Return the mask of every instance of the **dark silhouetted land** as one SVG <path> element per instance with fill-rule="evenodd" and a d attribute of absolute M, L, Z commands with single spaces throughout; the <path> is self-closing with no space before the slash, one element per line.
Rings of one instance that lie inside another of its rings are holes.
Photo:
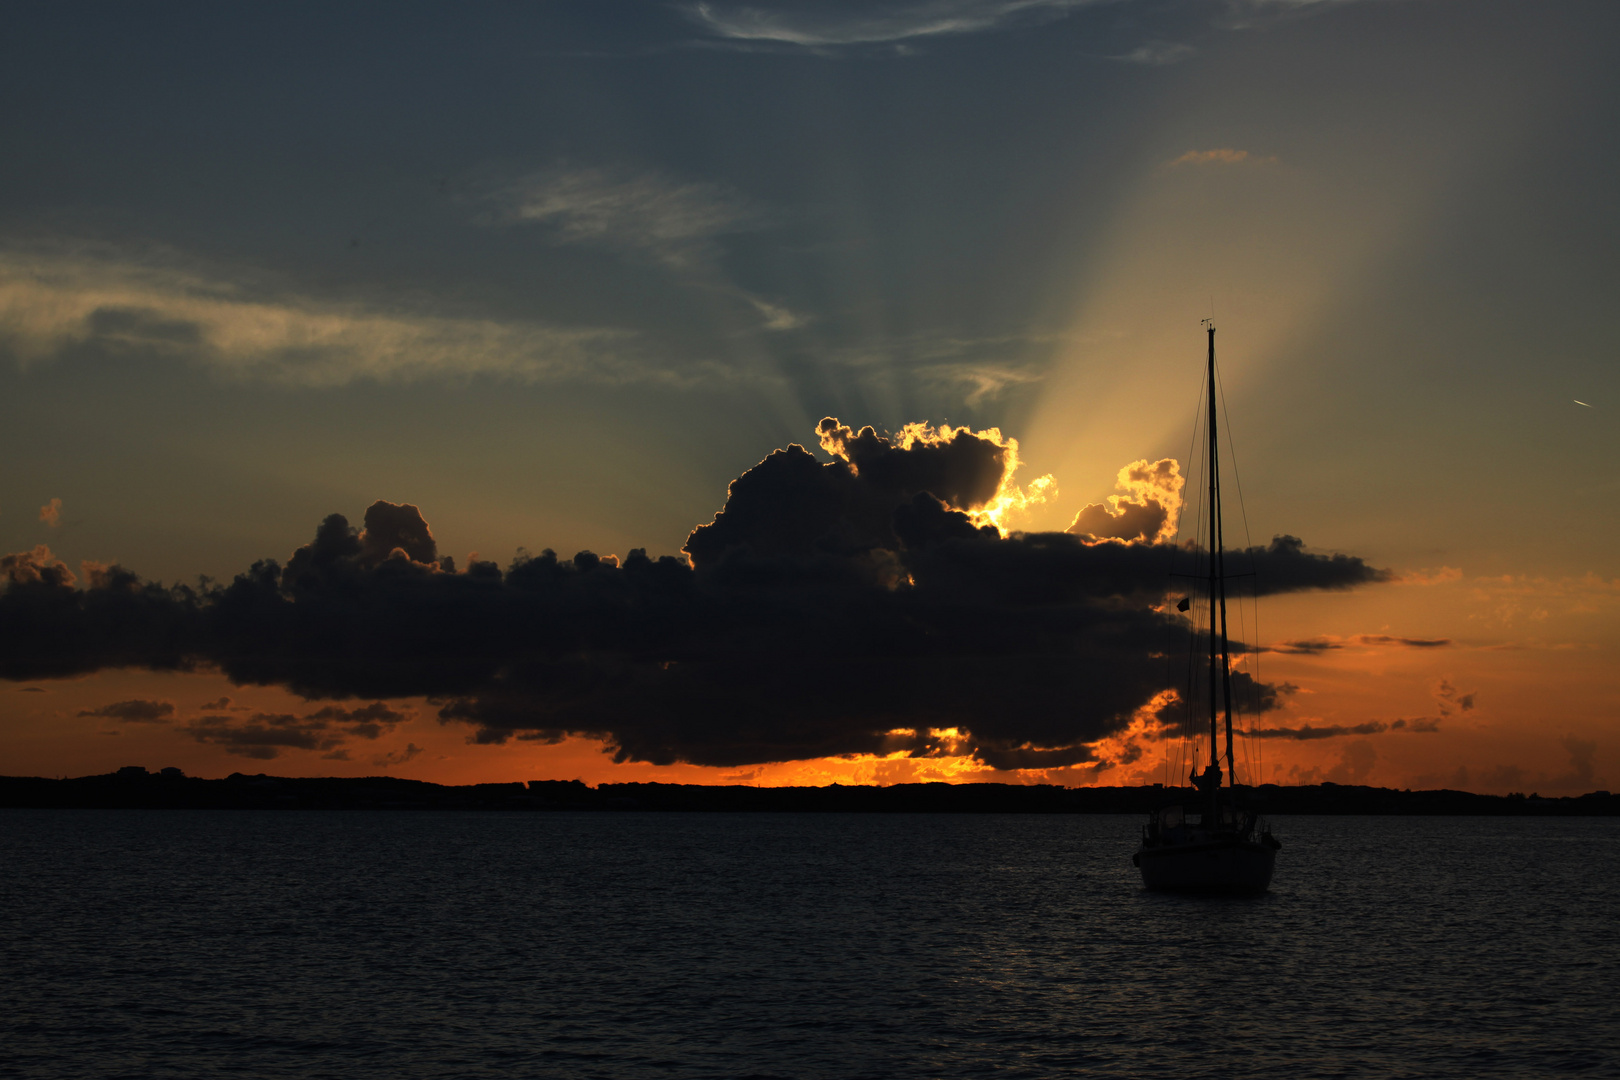
<path fill-rule="evenodd" d="M 764 787 L 629 783 L 588 786 L 579 781 L 539 781 L 451 786 L 391 777 L 341 778 L 291 778 L 236 773 L 223 779 L 189 778 L 173 768 L 154 773 L 131 766 L 116 773 L 75 778 L 0 777 L 0 808 L 172 808 L 588 811 L 1035 813 L 1145 813 L 1177 796 L 1160 786 L 1067 788 L 1045 785 L 909 783 L 890 786 Z M 1246 792 L 1252 807 L 1273 814 L 1552 815 L 1620 815 L 1620 798 L 1602 790 L 1576 797 L 1494 796 L 1451 790 L 1412 791 L 1327 783 L 1305 786 L 1262 785 Z"/>

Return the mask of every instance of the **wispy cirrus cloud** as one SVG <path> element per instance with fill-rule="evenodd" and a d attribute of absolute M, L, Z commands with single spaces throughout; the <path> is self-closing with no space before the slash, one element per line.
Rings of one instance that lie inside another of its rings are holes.
<path fill-rule="evenodd" d="M 719 236 L 756 230 L 767 224 L 764 212 L 741 195 L 715 183 L 679 180 L 657 172 L 625 173 L 605 169 L 558 166 L 527 175 L 499 187 L 485 196 L 494 211 L 482 220 L 494 224 L 545 226 L 559 243 L 606 248 L 641 255 L 677 267 L 687 268 L 714 255 L 713 241 Z"/>
<path fill-rule="evenodd" d="M 1377 0 L 1226 0 L 1225 11 L 1216 23 L 1227 29 L 1245 29 L 1285 20 L 1311 16 L 1351 4 L 1377 2 Z"/>
<path fill-rule="evenodd" d="M 761 317 L 763 329 L 776 331 L 798 329 L 806 325 L 811 320 L 806 316 L 792 311 L 785 307 L 762 300 L 756 297 L 744 294 L 745 298 Z"/>
<path fill-rule="evenodd" d="M 121 355 L 175 358 L 226 377 L 310 387 L 336 387 L 358 382 L 401 383 L 450 378 L 493 377 L 528 383 L 568 380 L 604 382 L 690 382 L 705 376 L 701 370 L 677 370 L 650 356 L 634 331 L 620 328 L 559 326 L 533 321 L 441 315 L 399 307 L 324 299 L 261 286 L 253 276 L 203 267 L 173 253 L 125 252 L 96 247 L 58 247 L 0 250 L 0 354 L 25 367 L 88 348 Z"/>
<path fill-rule="evenodd" d="M 1183 43 L 1160 41 L 1149 41 L 1126 53 L 1107 57 L 1112 60 L 1147 66 L 1167 66 L 1179 63 L 1195 55 L 1197 50 L 1193 46 Z"/>
<path fill-rule="evenodd" d="M 900 372 L 933 386 L 963 395 L 963 401 L 972 406 L 998 397 L 1007 390 L 1039 383 L 1044 377 L 1044 358 L 1049 347 L 1063 335 L 1038 332 L 988 336 L 967 336 L 946 332 L 936 333 L 920 332 L 912 335 L 867 341 L 830 354 L 828 359 L 866 379 L 881 380 Z"/>
<path fill-rule="evenodd" d="M 742 4 L 706 2 L 682 4 L 679 9 L 710 36 L 733 48 L 783 47 L 827 53 L 859 46 L 891 46 L 900 53 L 908 52 L 908 42 L 990 32 L 1060 20 L 1076 9 L 1120 0 L 914 0 L 908 3 L 882 2 L 854 5 L 827 5 L 799 0 L 788 3 Z M 1214 24 L 1233 31 L 1318 14 L 1345 5 L 1373 0 L 1228 0 L 1210 5 L 1217 9 Z M 1108 59 L 1152 66 L 1172 65 L 1193 56 L 1196 50 L 1188 44 L 1155 40 Z"/>
<path fill-rule="evenodd" d="M 1275 156 L 1256 156 L 1246 150 L 1231 148 L 1213 148 L 1205 150 L 1190 150 L 1169 162 L 1170 167 L 1205 166 L 1221 166 L 1245 164 L 1276 164 L 1278 160 Z"/>
<path fill-rule="evenodd" d="M 683 180 L 655 171 L 631 172 L 559 164 L 497 186 L 482 197 L 487 209 L 478 220 L 487 225 L 541 227 L 555 243 L 608 250 L 629 258 L 663 266 L 681 276 L 687 284 L 728 294 L 753 310 L 760 320 L 759 328 L 768 331 L 796 330 L 810 321 L 807 317 L 731 284 L 721 269 L 720 237 L 762 230 L 772 225 L 771 216 L 763 207 L 732 189 L 711 182 Z"/>
<path fill-rule="evenodd" d="M 682 8 L 688 17 L 714 36 L 731 41 L 766 43 L 817 49 L 883 44 L 898 44 L 914 40 L 984 32 L 1015 25 L 1051 21 L 1100 0 L 931 0 L 902 4 L 882 3 L 834 9 L 802 4 L 768 6 L 713 3 L 693 3 Z"/>

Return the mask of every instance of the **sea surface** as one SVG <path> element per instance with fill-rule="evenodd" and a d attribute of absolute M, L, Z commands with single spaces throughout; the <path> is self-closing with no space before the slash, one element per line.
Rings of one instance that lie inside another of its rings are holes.
<path fill-rule="evenodd" d="M 1620 819 L 1436 818 L 1277 818 L 1281 849 L 1273 889 L 1257 899 L 1188 898 L 1145 893 L 1130 862 L 1140 821 L 1120 816 L 155 811 L 0 811 L 0 1077 L 448 1078 L 455 1077 L 1440 1077 L 1620 1076 Z"/>

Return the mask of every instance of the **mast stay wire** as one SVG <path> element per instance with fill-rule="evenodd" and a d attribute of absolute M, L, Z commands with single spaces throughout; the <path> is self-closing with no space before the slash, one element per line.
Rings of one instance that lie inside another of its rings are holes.
<path fill-rule="evenodd" d="M 1260 643 L 1257 568 L 1254 561 L 1252 535 L 1246 511 L 1227 401 L 1217 357 L 1215 377 L 1222 418 L 1225 422 L 1231 471 L 1238 496 L 1245 535 L 1245 553 L 1249 557 L 1251 581 L 1250 585 L 1254 619 L 1254 638 L 1246 658 L 1252 666 L 1249 694 L 1244 695 L 1250 699 L 1250 730 L 1245 732 L 1245 742 L 1253 744 L 1244 748 L 1252 753 L 1257 781 L 1263 782 L 1263 740 L 1253 732 L 1260 722 L 1259 698 L 1260 689 Z M 1246 635 L 1243 606 L 1239 600 L 1240 632 Z"/>
<path fill-rule="evenodd" d="M 1206 451 L 1208 420 L 1204 405 L 1209 389 L 1207 373 L 1200 381 L 1199 396 L 1193 411 L 1194 422 L 1188 456 L 1189 466 L 1197 465 L 1194 471 L 1198 494 L 1193 524 L 1194 574 L 1189 583 L 1188 595 L 1191 601 L 1187 624 L 1186 675 L 1183 682 L 1184 694 L 1182 723 L 1178 743 L 1178 786 L 1195 766 L 1194 758 L 1198 756 L 1202 725 L 1196 714 L 1196 703 L 1202 696 L 1199 680 L 1201 672 L 1197 649 L 1198 627 L 1203 625 L 1213 603 L 1213 595 L 1200 597 L 1195 583 L 1204 579 L 1205 575 L 1198 565 L 1200 551 L 1204 560 L 1211 558 L 1212 508 L 1206 505 L 1203 496 L 1210 461 Z M 1178 541 L 1180 533 L 1178 518 Z"/>
<path fill-rule="evenodd" d="M 1186 690 L 1177 694 L 1183 699 L 1178 733 L 1175 775 L 1170 775 L 1170 754 L 1162 755 L 1165 787 L 1180 786 L 1188 746 L 1195 724 L 1192 714 L 1194 664 L 1192 627 L 1197 614 L 1191 607 L 1187 613 L 1189 629 L 1186 678 L 1182 684 Z M 1191 467 L 1200 444 L 1199 435 L 1204 425 L 1204 411 L 1201 405 L 1207 392 L 1207 374 L 1200 382 L 1197 403 L 1192 411 L 1193 421 L 1186 461 Z M 1173 576 L 1176 557 L 1180 552 L 1184 521 L 1183 515 L 1178 513 L 1170 560 Z M 1195 546 L 1203 531 L 1203 506 L 1200 500 L 1195 514 L 1194 529 Z M 1171 646 L 1166 653 L 1167 677 L 1175 655 L 1173 643 L 1176 629 L 1173 625 L 1166 630 Z M 1193 599 L 1194 590 L 1189 590 L 1189 602 Z"/>

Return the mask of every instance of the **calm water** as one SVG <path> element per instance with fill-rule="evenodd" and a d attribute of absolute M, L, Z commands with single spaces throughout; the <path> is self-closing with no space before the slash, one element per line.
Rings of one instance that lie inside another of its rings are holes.
<path fill-rule="evenodd" d="M 0 1077 L 460 1077 L 1455 1076 L 1620 1075 L 1620 820 L 1297 818 L 1276 821 L 1284 844 L 1272 893 L 1250 900 L 1185 899 L 1144 893 L 1130 861 L 1136 817 L 0 811 Z"/>

